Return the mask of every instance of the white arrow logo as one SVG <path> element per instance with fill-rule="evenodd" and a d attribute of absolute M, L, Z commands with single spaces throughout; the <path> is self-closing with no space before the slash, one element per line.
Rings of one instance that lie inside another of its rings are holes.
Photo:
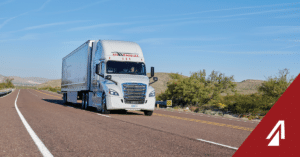
<path fill-rule="evenodd" d="M 284 122 L 283 120 L 279 120 L 275 126 L 269 134 L 266 139 L 270 139 L 273 135 L 276 130 L 277 130 L 280 125 L 281 127 L 281 139 L 285 139 L 285 131 Z M 269 146 L 279 146 L 279 130 L 268 145 Z"/>

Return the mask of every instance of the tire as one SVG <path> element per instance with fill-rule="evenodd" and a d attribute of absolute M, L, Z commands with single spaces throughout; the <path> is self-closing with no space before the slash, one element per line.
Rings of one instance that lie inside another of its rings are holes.
<path fill-rule="evenodd" d="M 147 116 L 151 116 L 153 113 L 153 111 L 144 111 L 144 115 Z"/>
<path fill-rule="evenodd" d="M 102 100 L 102 114 L 110 114 L 110 111 L 107 110 L 106 101 L 106 97 L 105 93 L 103 93 Z"/>
<path fill-rule="evenodd" d="M 87 110 L 88 109 L 89 97 L 89 93 L 86 93 L 85 97 L 86 101 L 85 102 L 84 109 Z"/>
<path fill-rule="evenodd" d="M 67 93 L 63 93 L 63 104 L 67 104 Z"/>
<path fill-rule="evenodd" d="M 118 113 L 123 114 L 127 114 L 127 110 L 120 110 L 120 112 Z"/>
<path fill-rule="evenodd" d="M 86 98 L 85 93 L 82 93 L 82 103 L 80 108 L 83 109 L 84 109 Z"/>

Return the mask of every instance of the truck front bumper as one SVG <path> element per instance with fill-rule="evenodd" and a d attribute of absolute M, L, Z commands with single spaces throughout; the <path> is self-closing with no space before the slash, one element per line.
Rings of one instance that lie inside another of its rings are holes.
<path fill-rule="evenodd" d="M 145 103 L 143 104 L 125 104 L 124 99 L 120 97 L 118 96 L 116 96 L 108 95 L 106 98 L 107 109 L 110 110 L 118 110 L 122 109 L 129 110 L 144 110 L 153 111 L 155 107 L 155 97 L 149 97 L 147 98 Z M 123 103 L 122 100 L 123 99 Z"/>

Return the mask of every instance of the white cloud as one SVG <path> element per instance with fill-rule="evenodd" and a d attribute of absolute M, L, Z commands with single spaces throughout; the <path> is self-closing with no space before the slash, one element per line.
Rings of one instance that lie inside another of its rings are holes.
<path fill-rule="evenodd" d="M 140 43 L 145 43 L 155 45 L 159 45 L 168 43 L 172 42 L 183 41 L 211 41 L 224 40 L 228 38 L 224 38 L 218 37 L 219 38 L 207 37 L 191 37 L 187 38 L 151 38 L 143 39 L 135 42 Z"/>
<path fill-rule="evenodd" d="M 266 26 L 262 27 L 258 27 L 253 30 L 255 31 L 250 34 L 253 35 L 268 35 L 283 34 L 294 33 L 292 34 L 299 33 L 300 33 L 300 27 L 298 26 Z"/>
<path fill-rule="evenodd" d="M 209 51 L 203 50 L 192 50 L 195 52 L 211 53 L 215 53 L 230 54 L 248 54 L 259 55 L 274 54 L 297 54 L 297 52 L 291 51 L 269 51 L 271 50 L 265 51 L 211 51 L 207 50 Z"/>
<path fill-rule="evenodd" d="M 104 27 L 119 26 L 124 25 L 128 25 L 131 23 L 104 23 L 102 24 L 93 25 L 89 26 L 77 27 L 69 29 L 68 31 L 79 31 L 89 29 Z"/>
<path fill-rule="evenodd" d="M 27 34 L 18 38 L 6 39 L 0 40 L 0 42 L 6 42 L 17 41 L 21 41 L 34 40 L 39 39 L 39 35 L 37 34 Z"/>
<path fill-rule="evenodd" d="M 35 12 L 40 11 L 46 6 L 46 4 L 50 2 L 50 0 L 48 0 L 44 3 L 43 4 L 40 8 L 36 10 L 32 10 L 27 12 L 25 12 L 16 16 L 10 18 L 6 20 L 1 24 L 0 25 L 0 29 L 7 24 L 12 20 L 16 18 L 27 14 L 31 12 Z"/>
<path fill-rule="evenodd" d="M 295 5 L 299 5 L 300 3 L 300 2 L 295 2 L 297 3 L 285 3 L 279 4 L 265 5 L 255 6 L 239 7 L 235 8 L 221 9 L 206 10 L 197 12 L 193 12 L 187 13 L 176 14 L 161 16 L 154 16 L 156 17 L 152 16 L 153 17 L 147 16 L 142 16 L 128 17 L 131 18 L 153 18 L 164 17 L 181 16 L 192 15 L 204 13 L 215 12 L 227 11 L 238 10 L 252 9 L 257 8 L 266 8 L 280 6 Z"/>
<path fill-rule="evenodd" d="M 75 23 L 86 22 L 89 20 L 78 20 L 80 21 L 75 21 L 61 22 L 52 23 L 40 25 L 35 26 L 27 27 L 21 30 L 30 30 L 44 28 L 55 26 L 61 25 L 65 25 Z"/>
<path fill-rule="evenodd" d="M 39 9 L 35 10 L 37 11 L 39 11 L 43 10 L 43 8 L 52 0 L 48 0 L 44 3 L 43 4 Z"/>
<path fill-rule="evenodd" d="M 60 12 L 55 12 L 52 14 L 58 14 L 72 12 L 82 10 L 95 5 L 101 3 L 106 2 L 111 0 L 100 0 L 102 1 L 97 1 L 97 2 L 86 5 L 81 7 L 69 10 L 59 11 Z"/>
<path fill-rule="evenodd" d="M 8 0 L 6 1 L 2 2 L 1 1 L 0 6 L 13 2 L 15 0 Z"/>

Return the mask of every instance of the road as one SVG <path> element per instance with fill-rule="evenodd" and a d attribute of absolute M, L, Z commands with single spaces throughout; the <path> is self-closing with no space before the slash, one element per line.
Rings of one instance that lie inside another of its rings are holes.
<path fill-rule="evenodd" d="M 114 112 L 108 115 L 104 115 L 97 113 L 94 109 L 85 110 L 79 109 L 79 103 L 74 105 L 63 105 L 61 95 L 44 91 L 40 91 L 31 89 L 23 89 L 19 90 L 15 90 L 7 96 L 0 98 L 0 140 L 0 156 L 52 156 L 125 156 L 232 156 L 238 148 L 256 126 L 259 122 L 242 121 L 215 116 L 210 116 L 197 113 L 173 112 L 162 109 L 156 109 L 152 116 L 144 116 L 142 112 L 136 111 L 131 111 L 126 114 L 122 113 Z"/>

